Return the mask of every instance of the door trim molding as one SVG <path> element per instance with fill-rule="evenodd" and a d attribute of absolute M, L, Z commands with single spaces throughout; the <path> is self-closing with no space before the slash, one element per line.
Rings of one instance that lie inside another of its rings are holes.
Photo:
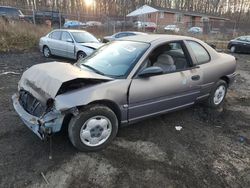
<path fill-rule="evenodd" d="M 185 94 L 176 96 L 163 99 L 159 100 L 146 103 L 137 105 L 135 106 L 129 107 L 129 110 L 137 108 L 142 107 L 149 105 L 151 105 L 157 103 L 163 102 L 175 99 L 188 96 L 191 95 L 197 94 L 201 92 L 200 91 L 196 91 L 194 92 Z"/>
<path fill-rule="evenodd" d="M 142 116 L 137 117 L 135 118 L 129 119 L 129 123 L 131 123 L 131 121 L 135 121 L 141 119 L 153 116 L 166 113 L 170 111 L 172 111 L 182 108 L 193 105 L 195 102 L 190 102 L 192 103 L 189 103 L 175 107 L 168 109 L 153 113 Z"/>

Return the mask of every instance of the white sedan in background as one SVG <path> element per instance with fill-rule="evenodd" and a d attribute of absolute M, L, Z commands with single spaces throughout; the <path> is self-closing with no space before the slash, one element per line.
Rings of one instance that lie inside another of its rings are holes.
<path fill-rule="evenodd" d="M 114 34 L 110 36 L 106 36 L 103 38 L 103 42 L 105 43 L 117 40 L 124 37 L 139 35 L 147 35 L 147 33 L 140 32 L 130 31 L 122 31 L 124 32 L 119 32 Z"/>
<path fill-rule="evenodd" d="M 163 29 L 167 32 L 168 31 L 177 33 L 181 30 L 180 29 L 177 25 L 168 25 Z"/>
<path fill-rule="evenodd" d="M 90 55 L 97 49 L 103 45 L 103 43 L 100 43 L 98 39 L 96 37 L 86 31 L 74 30 L 58 29 L 51 32 L 45 36 L 41 38 L 39 44 L 40 50 L 43 54 L 45 57 L 49 57 L 52 55 L 54 55 L 69 58 L 78 60 L 79 59 L 83 58 Z"/>
<path fill-rule="evenodd" d="M 202 34 L 203 33 L 203 29 L 200 27 L 191 27 L 188 31 L 189 33 L 194 34 Z"/>

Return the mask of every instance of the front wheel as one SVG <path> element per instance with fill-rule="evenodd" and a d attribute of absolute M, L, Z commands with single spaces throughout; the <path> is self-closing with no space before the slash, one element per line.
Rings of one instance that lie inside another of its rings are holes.
<path fill-rule="evenodd" d="M 80 51 L 81 52 L 78 52 L 77 56 L 77 60 L 79 60 L 84 58 L 88 55 L 84 52 Z"/>
<path fill-rule="evenodd" d="M 227 83 L 223 80 L 219 80 L 216 84 L 214 88 L 212 90 L 212 92 L 211 92 L 207 102 L 209 107 L 213 108 L 217 108 L 222 105 L 222 104 L 224 101 L 227 91 L 227 87 L 228 87 Z"/>
<path fill-rule="evenodd" d="M 43 55 L 47 58 L 51 57 L 51 53 L 50 49 L 46 46 L 44 46 L 43 51 Z"/>
<path fill-rule="evenodd" d="M 237 52 L 236 51 L 236 46 L 231 46 L 230 48 L 230 52 L 233 53 Z"/>
<path fill-rule="evenodd" d="M 83 111 L 77 116 L 72 118 L 69 124 L 68 130 L 69 138 L 74 147 L 81 151 L 96 151 L 105 148 L 115 137 L 118 131 L 118 120 L 114 112 L 109 108 L 105 106 L 101 105 L 93 105 L 95 106 L 90 106 Z"/>

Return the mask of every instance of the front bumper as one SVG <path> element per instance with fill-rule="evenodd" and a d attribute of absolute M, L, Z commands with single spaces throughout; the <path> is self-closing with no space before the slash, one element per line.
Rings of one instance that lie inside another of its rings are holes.
<path fill-rule="evenodd" d="M 39 48 L 40 52 L 43 52 L 43 44 L 41 43 L 39 43 Z"/>
<path fill-rule="evenodd" d="M 18 94 L 14 94 L 12 97 L 13 105 L 15 110 L 22 120 L 27 127 L 36 134 L 39 138 L 43 140 L 44 139 L 49 135 L 60 131 L 61 129 L 64 117 L 65 116 L 58 111 L 54 110 L 50 111 L 41 117 L 37 117 L 32 115 L 25 111 L 25 110 L 19 102 L 19 96 Z"/>

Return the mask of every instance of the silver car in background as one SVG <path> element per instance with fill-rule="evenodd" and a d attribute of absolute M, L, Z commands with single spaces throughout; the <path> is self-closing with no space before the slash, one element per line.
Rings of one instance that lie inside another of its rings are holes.
<path fill-rule="evenodd" d="M 103 42 L 105 43 L 117 40 L 124 37 L 139 35 L 147 35 L 147 33 L 140 32 L 130 31 L 122 31 L 124 32 L 119 32 L 114 34 L 110 36 L 106 36 L 103 38 Z"/>
<path fill-rule="evenodd" d="M 57 29 L 59 30 L 54 30 L 45 36 L 41 38 L 39 44 L 40 50 L 43 54 L 45 57 L 49 57 L 52 55 L 54 55 L 69 58 L 78 60 L 79 59 L 83 58 L 92 54 L 95 50 L 103 45 L 97 38 L 88 32 L 79 30 L 75 30 Z"/>

